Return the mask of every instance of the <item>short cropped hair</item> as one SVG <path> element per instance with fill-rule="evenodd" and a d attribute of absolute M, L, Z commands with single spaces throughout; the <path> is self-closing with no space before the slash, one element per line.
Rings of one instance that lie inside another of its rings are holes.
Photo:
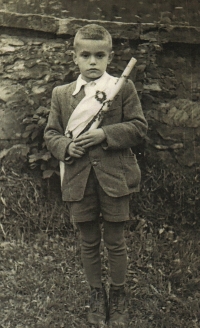
<path fill-rule="evenodd" d="M 99 25 L 95 24 L 87 24 L 79 29 L 76 34 L 74 40 L 74 47 L 75 49 L 78 43 L 78 40 L 82 39 L 83 40 L 106 40 L 108 43 L 111 49 L 112 49 L 112 38 L 109 32 L 103 27 Z"/>

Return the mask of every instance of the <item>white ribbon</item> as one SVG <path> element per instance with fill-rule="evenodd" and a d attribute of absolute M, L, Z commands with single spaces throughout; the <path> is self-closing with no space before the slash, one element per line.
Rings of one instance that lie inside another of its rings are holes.
<path fill-rule="evenodd" d="M 72 135 L 74 140 L 84 129 L 87 125 L 98 112 L 101 108 L 104 101 L 110 99 L 110 95 L 118 79 L 117 77 L 110 76 L 107 72 L 103 78 L 101 79 L 93 86 L 86 85 L 85 90 L 86 95 L 80 102 L 75 109 L 72 114 L 69 120 L 66 129 L 65 134 L 66 136 L 69 132 L 73 134 Z"/>

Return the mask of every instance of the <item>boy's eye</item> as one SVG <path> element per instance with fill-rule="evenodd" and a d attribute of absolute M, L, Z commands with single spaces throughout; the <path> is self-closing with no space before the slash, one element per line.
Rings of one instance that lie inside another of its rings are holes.
<path fill-rule="evenodd" d="M 102 59 L 105 55 L 102 53 L 98 54 L 97 53 L 97 58 Z"/>
<path fill-rule="evenodd" d="M 81 56 L 84 58 L 88 58 L 89 56 L 90 55 L 86 53 L 82 53 Z"/>

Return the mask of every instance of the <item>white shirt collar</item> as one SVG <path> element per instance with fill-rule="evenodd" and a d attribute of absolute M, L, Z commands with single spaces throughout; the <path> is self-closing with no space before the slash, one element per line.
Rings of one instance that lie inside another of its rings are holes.
<path fill-rule="evenodd" d="M 78 94 L 82 86 L 87 85 L 95 85 L 100 82 L 100 83 L 104 82 L 105 79 L 107 79 L 108 73 L 106 72 L 104 72 L 102 76 L 99 78 L 95 80 L 90 82 L 86 82 L 86 81 L 82 79 L 81 74 L 78 76 L 76 84 L 76 87 L 72 95 L 74 95 Z"/>

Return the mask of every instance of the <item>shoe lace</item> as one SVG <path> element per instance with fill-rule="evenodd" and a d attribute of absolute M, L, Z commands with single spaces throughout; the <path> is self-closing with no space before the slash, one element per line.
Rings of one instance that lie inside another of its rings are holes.
<path fill-rule="evenodd" d="M 91 310 L 94 312 L 104 313 L 104 306 L 105 308 L 104 302 L 105 304 L 103 292 L 104 291 L 100 290 L 98 291 L 97 289 L 93 289 L 91 293 L 90 306 Z"/>
<path fill-rule="evenodd" d="M 125 308 L 125 297 L 124 293 L 119 290 L 115 290 L 117 291 L 113 291 L 112 294 L 110 305 L 110 311 L 113 315 L 114 312 L 123 313 Z"/>

